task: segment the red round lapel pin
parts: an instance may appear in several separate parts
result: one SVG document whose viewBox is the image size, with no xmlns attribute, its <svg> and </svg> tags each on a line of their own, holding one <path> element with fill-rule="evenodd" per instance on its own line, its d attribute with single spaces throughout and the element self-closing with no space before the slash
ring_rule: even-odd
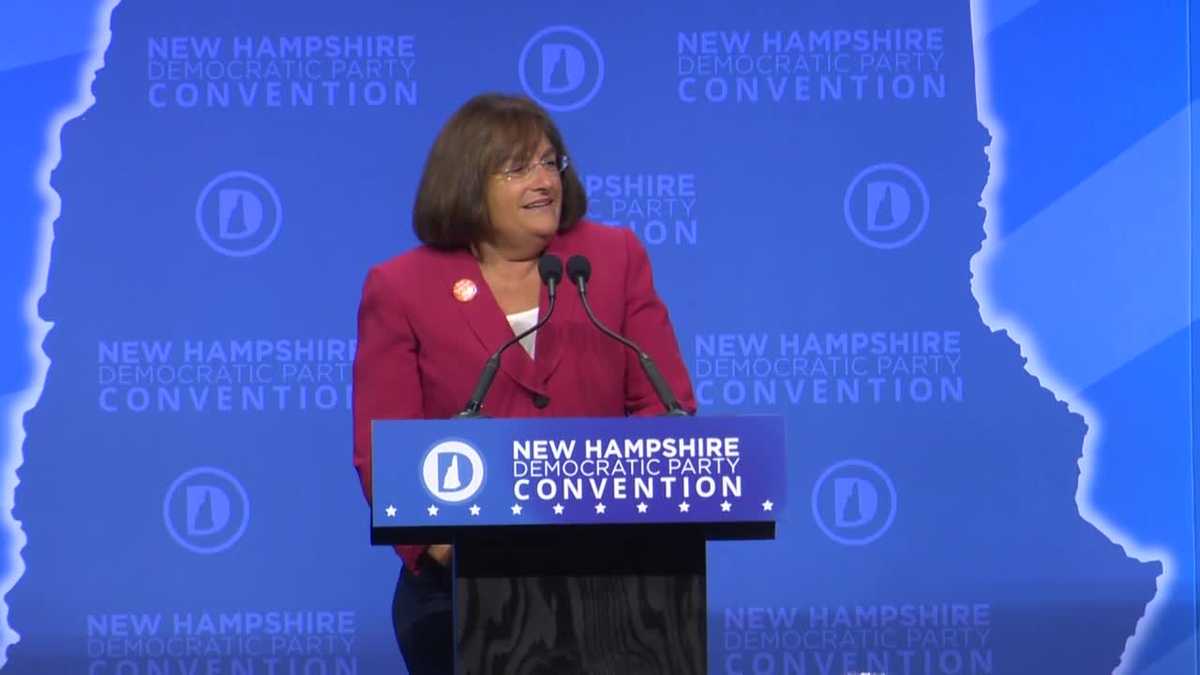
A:
<svg viewBox="0 0 1200 675">
<path fill-rule="evenodd" d="M 478 287 L 471 279 L 463 278 L 455 282 L 452 288 L 452 292 L 455 298 L 461 302 L 468 302 L 474 299 L 478 292 Z"/>
</svg>

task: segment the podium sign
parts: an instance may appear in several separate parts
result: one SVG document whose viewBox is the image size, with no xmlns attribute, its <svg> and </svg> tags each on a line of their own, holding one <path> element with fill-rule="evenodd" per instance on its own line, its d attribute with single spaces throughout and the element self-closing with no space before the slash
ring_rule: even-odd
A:
<svg viewBox="0 0 1200 675">
<path fill-rule="evenodd" d="M 786 499 L 785 435 L 782 416 L 742 416 L 738 417 L 554 418 L 451 420 L 378 420 L 373 423 L 373 481 L 372 536 L 377 542 L 427 541 L 431 530 L 510 526 L 765 523 L 773 524 Z"/>
</svg>

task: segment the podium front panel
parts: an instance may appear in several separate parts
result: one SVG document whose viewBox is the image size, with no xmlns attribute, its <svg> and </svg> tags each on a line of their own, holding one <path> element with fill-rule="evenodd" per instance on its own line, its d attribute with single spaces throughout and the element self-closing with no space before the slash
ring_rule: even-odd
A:
<svg viewBox="0 0 1200 675">
<path fill-rule="evenodd" d="M 420 539 L 423 533 L 455 528 L 574 525 L 700 525 L 773 524 L 786 503 L 784 421 L 778 416 L 741 417 L 651 418 L 551 418 L 447 420 L 378 420 L 373 423 L 373 486 L 372 531 L 376 539 L 392 541 L 406 533 Z"/>
</svg>

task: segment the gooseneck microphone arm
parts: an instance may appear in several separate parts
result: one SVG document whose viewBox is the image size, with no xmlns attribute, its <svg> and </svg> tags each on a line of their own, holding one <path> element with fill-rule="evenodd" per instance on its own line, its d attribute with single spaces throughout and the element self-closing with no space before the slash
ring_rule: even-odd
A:
<svg viewBox="0 0 1200 675">
<path fill-rule="evenodd" d="M 590 279 L 591 265 L 586 257 L 577 254 L 567 261 L 567 272 L 570 279 L 578 288 L 582 304 L 589 319 L 601 332 L 635 352 L 642 369 L 651 383 L 659 399 L 666 409 L 665 416 L 688 416 L 687 411 L 683 409 L 667 384 L 665 379 L 650 356 L 632 341 L 611 330 L 596 317 L 590 305 L 587 294 L 587 284 Z"/>
<path fill-rule="evenodd" d="M 538 271 L 542 281 L 547 286 L 548 302 L 546 314 L 534 325 L 506 342 L 487 360 L 471 396 L 464 409 L 456 416 L 462 418 L 475 418 L 483 416 L 481 410 L 483 402 L 493 382 L 498 371 L 502 355 L 509 348 L 537 330 L 549 321 L 556 305 L 557 287 L 561 280 L 563 267 L 561 260 L 556 256 L 547 254 L 538 259 Z"/>
</svg>

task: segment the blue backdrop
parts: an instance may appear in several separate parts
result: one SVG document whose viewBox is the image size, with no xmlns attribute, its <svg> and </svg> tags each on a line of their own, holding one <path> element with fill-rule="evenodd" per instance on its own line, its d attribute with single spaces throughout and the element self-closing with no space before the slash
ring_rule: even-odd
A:
<svg viewBox="0 0 1200 675">
<path fill-rule="evenodd" d="M 710 670 L 722 673 L 1196 673 L 1196 472 L 1193 448 L 1194 187 L 1188 8 L 1183 0 L 1096 9 L 1066 0 L 891 3 L 615 3 L 566 9 L 517 4 L 429 7 L 374 0 L 342 3 L 126 1 L 7 7 L 0 29 L 0 183 L 4 449 L 4 604 L 5 673 L 332 675 L 399 671 L 388 610 L 399 559 L 367 545 L 368 515 L 350 464 L 349 375 L 358 293 L 367 267 L 415 244 L 408 218 L 421 163 L 441 122 L 480 90 L 524 92 L 554 112 L 589 191 L 591 218 L 632 228 L 648 248 L 704 413 L 783 413 L 789 422 L 791 494 L 777 541 L 710 545 Z"/>
</svg>

